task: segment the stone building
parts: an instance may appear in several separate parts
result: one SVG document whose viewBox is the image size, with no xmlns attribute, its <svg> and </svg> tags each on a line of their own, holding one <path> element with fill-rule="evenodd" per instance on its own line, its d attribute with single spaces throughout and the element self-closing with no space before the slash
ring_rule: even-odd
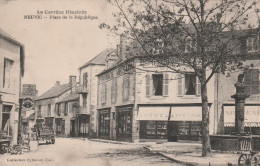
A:
<svg viewBox="0 0 260 166">
<path fill-rule="evenodd" d="M 63 99 L 65 99 L 70 96 L 70 95 L 75 93 L 77 83 L 76 80 L 76 76 L 70 76 L 69 79 L 69 83 L 67 84 L 62 84 L 58 81 L 57 80 L 56 85 L 43 94 L 37 98 L 35 100 L 36 119 L 36 123 L 39 127 L 43 127 L 42 126 L 43 121 L 47 127 L 53 128 L 57 136 L 69 136 L 70 134 L 70 120 L 69 122 L 67 118 L 64 118 L 64 116 L 71 115 L 70 113 L 64 115 L 64 110 L 68 111 L 67 110 L 68 107 L 65 109 L 64 108 L 68 100 L 64 101 Z M 73 102 L 74 100 L 76 98 L 73 98 Z M 71 109 L 68 110 L 69 112 Z M 67 121 L 64 120 L 67 119 Z"/>
<path fill-rule="evenodd" d="M 178 139 L 185 140 L 201 140 L 201 128 L 202 112 L 200 92 L 200 84 L 194 73 L 188 69 L 183 70 L 183 74 L 176 73 L 166 67 L 161 66 L 156 61 L 152 61 L 149 57 L 143 57 L 139 56 L 126 59 L 122 51 L 118 51 L 119 59 L 115 64 L 98 74 L 98 104 L 97 108 L 98 112 L 98 138 L 134 142 L 147 139 L 167 139 L 167 134 L 169 140 L 174 141 Z M 214 122 L 214 92 L 208 95 L 210 114 L 210 121 Z M 208 89 L 214 89 L 214 79 L 208 83 Z M 214 124 L 210 122 L 210 133 L 213 134 L 213 128 Z M 164 57 L 157 56 L 160 61 Z"/>
<path fill-rule="evenodd" d="M 215 124 L 216 124 L 215 128 L 218 134 L 230 134 L 234 131 L 235 119 L 235 100 L 230 97 L 235 94 L 235 89 L 234 85 L 237 81 L 238 75 L 240 74 L 244 74 L 244 81 L 246 88 L 246 93 L 251 96 L 245 101 L 245 131 L 249 132 L 253 134 L 260 135 L 260 80 L 259 76 L 260 66 L 260 40 L 259 27 L 258 29 L 246 30 L 240 31 L 238 34 L 241 44 L 245 46 L 241 51 L 242 55 L 246 55 L 246 60 L 242 63 L 249 68 L 246 70 L 234 70 L 230 72 L 226 72 L 225 74 L 215 74 L 215 81 L 216 82 L 215 91 L 218 93 L 215 93 Z"/>
<path fill-rule="evenodd" d="M 21 90 L 21 79 L 24 74 L 24 61 L 25 57 L 24 52 L 24 45 L 19 42 L 15 39 L 0 29 L 0 67 L 1 65 L 0 72 L 0 137 L 10 139 L 14 145 L 17 143 L 18 134 L 19 112 L 19 97 Z"/>
<path fill-rule="evenodd" d="M 80 88 L 79 92 L 80 96 L 80 111 L 77 115 L 77 121 L 79 125 L 79 136 L 88 137 L 86 136 L 93 137 L 97 137 L 97 130 L 96 132 L 97 126 L 97 111 L 96 113 L 97 105 L 97 89 L 98 79 L 96 75 L 105 69 L 107 64 L 108 63 L 107 59 L 105 58 L 110 57 L 111 61 L 109 61 L 109 64 L 110 63 L 116 59 L 115 54 L 115 50 L 111 49 L 106 49 L 89 61 L 83 65 L 79 68 L 80 82 Z"/>
</svg>

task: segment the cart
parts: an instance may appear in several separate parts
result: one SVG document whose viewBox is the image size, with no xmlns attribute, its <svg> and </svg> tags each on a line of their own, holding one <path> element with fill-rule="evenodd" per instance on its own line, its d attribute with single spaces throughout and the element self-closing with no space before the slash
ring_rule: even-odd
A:
<svg viewBox="0 0 260 166">
<path fill-rule="evenodd" d="M 260 166 L 260 151 L 259 146 L 260 138 L 257 139 L 257 137 L 253 138 L 252 136 L 240 136 L 239 138 L 238 136 L 238 141 L 237 146 L 238 149 L 241 154 L 238 160 L 238 165 L 241 166 Z"/>
</svg>

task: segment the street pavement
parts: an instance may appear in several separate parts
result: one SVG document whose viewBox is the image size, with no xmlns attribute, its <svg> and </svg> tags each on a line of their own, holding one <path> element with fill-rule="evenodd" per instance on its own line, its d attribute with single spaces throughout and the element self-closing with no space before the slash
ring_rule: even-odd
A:
<svg viewBox="0 0 260 166">
<path fill-rule="evenodd" d="M 156 153 L 152 153 L 144 149 L 142 144 L 135 144 L 131 143 L 125 144 L 116 144 L 112 143 L 96 142 L 85 139 L 77 138 L 56 138 L 56 142 L 53 146 L 53 144 L 40 145 L 38 151 L 25 152 L 20 155 L 14 155 L 6 154 L 0 155 L 0 166 L 26 166 L 30 165 L 41 166 L 82 166 L 80 165 L 89 166 L 144 166 L 149 165 L 156 166 L 160 165 L 161 166 L 182 166 Z"/>
</svg>

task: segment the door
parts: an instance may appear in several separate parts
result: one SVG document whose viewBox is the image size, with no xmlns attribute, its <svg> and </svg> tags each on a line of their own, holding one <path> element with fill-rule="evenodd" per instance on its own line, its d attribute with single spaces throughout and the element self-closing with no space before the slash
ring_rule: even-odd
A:
<svg viewBox="0 0 260 166">
<path fill-rule="evenodd" d="M 130 111 L 118 111 L 118 115 L 117 124 L 118 124 L 117 129 L 117 138 L 118 140 L 127 141 L 131 141 L 132 139 L 132 112 Z"/>
<path fill-rule="evenodd" d="M 75 120 L 71 120 L 71 125 L 70 136 L 75 137 Z"/>
<path fill-rule="evenodd" d="M 168 141 L 171 142 L 176 142 L 178 141 L 178 137 L 179 129 L 178 122 L 176 121 L 169 121 L 167 125 L 167 131 Z"/>
</svg>

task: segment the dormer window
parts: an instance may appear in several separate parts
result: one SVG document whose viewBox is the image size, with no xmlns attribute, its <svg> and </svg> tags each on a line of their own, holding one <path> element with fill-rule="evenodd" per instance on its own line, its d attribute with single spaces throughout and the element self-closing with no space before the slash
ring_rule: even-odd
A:
<svg viewBox="0 0 260 166">
<path fill-rule="evenodd" d="M 160 54 L 164 52 L 163 51 L 164 44 L 163 40 L 159 39 L 158 38 L 155 42 L 154 48 L 152 49 L 152 53 L 156 55 L 156 54 Z"/>
<path fill-rule="evenodd" d="M 253 36 L 249 36 L 246 41 L 247 49 L 248 52 L 252 52 L 258 50 L 260 47 L 259 36 L 255 35 Z"/>
</svg>

